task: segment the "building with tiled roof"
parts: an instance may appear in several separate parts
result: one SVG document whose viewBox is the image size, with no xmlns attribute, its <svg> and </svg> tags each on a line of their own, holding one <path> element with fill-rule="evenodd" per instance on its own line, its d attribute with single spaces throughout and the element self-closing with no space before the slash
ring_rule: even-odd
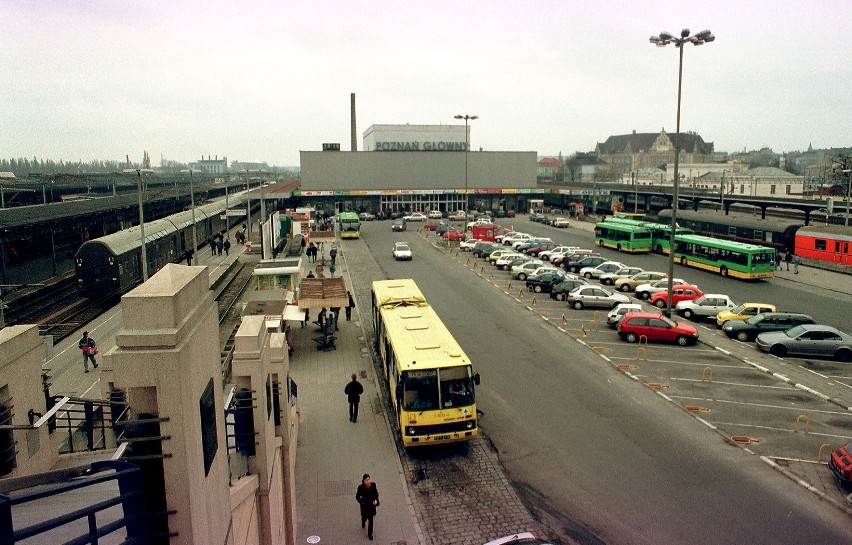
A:
<svg viewBox="0 0 852 545">
<path fill-rule="evenodd" d="M 595 153 L 600 159 L 612 165 L 617 170 L 623 173 L 642 168 L 662 167 L 662 165 L 673 164 L 675 152 L 674 137 L 663 129 L 658 133 L 635 133 L 610 136 L 605 142 L 596 144 Z M 689 132 L 679 134 L 680 157 L 679 163 L 704 163 L 713 161 L 714 147 L 713 143 L 705 142 L 699 134 Z"/>
</svg>

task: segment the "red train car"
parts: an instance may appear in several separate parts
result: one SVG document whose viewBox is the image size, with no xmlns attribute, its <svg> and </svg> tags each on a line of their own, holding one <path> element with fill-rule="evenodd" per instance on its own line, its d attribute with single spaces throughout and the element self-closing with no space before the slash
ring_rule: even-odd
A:
<svg viewBox="0 0 852 545">
<path fill-rule="evenodd" d="M 798 229 L 795 238 L 795 253 L 801 257 L 852 266 L 852 227 L 831 225 L 825 226 L 809 226 Z"/>
</svg>

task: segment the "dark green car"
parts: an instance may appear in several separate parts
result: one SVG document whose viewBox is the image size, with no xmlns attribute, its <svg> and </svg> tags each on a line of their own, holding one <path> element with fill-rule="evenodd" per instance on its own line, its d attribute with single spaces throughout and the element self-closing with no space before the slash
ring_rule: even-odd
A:
<svg viewBox="0 0 852 545">
<path fill-rule="evenodd" d="M 768 332 L 785 331 L 798 325 L 816 323 L 812 317 L 802 314 L 775 312 L 766 312 L 753 316 L 746 320 L 732 320 L 725 323 L 722 328 L 728 337 L 744 342 L 752 341 L 761 333 Z"/>
</svg>

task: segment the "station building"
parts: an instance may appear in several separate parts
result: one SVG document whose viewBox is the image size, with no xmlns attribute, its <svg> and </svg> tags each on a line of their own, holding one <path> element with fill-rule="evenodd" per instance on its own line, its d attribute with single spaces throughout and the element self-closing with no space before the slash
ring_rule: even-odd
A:
<svg viewBox="0 0 852 545">
<path fill-rule="evenodd" d="M 437 210 L 447 213 L 463 209 L 525 212 L 530 198 L 535 198 L 541 191 L 536 188 L 537 158 L 535 151 L 468 151 L 470 126 L 458 125 L 373 125 L 363 133 L 363 151 L 339 151 L 339 145 L 324 145 L 325 151 L 300 151 L 301 187 L 293 196 L 300 197 L 303 204 L 334 213 L 345 211 L 383 213 Z"/>
</svg>

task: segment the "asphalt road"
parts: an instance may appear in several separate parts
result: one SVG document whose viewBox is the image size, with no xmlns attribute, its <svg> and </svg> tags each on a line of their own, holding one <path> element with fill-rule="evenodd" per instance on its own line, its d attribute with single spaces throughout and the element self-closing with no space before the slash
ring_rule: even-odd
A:
<svg viewBox="0 0 852 545">
<path fill-rule="evenodd" d="M 563 542 L 626 544 L 751 544 L 852 543 L 852 525 L 848 516 L 819 500 L 739 447 L 728 444 L 706 426 L 601 359 L 598 355 L 474 274 L 457 259 L 450 259 L 414 232 L 391 233 L 388 221 L 363 224 L 364 239 L 387 277 L 413 277 L 483 376 L 477 402 L 484 415 L 480 425 L 497 449 L 511 479 L 541 511 Z M 739 297 L 731 292 L 729 281 L 689 269 L 688 277 L 707 290 L 717 291 L 712 282 L 722 282 L 718 291 L 741 299 L 768 300 L 768 289 L 776 289 L 793 304 L 813 304 L 815 318 L 839 314 L 820 306 L 838 303 L 832 292 L 792 294 L 790 289 L 770 283 L 737 285 L 745 291 Z M 412 262 L 394 262 L 390 256 L 393 241 L 409 240 L 416 256 Z M 658 270 L 666 262 L 655 255 L 629 259 L 629 263 Z M 571 232 L 555 240 L 582 242 L 583 233 Z M 528 223 L 530 232 L 560 233 L 548 227 Z"/>
</svg>

